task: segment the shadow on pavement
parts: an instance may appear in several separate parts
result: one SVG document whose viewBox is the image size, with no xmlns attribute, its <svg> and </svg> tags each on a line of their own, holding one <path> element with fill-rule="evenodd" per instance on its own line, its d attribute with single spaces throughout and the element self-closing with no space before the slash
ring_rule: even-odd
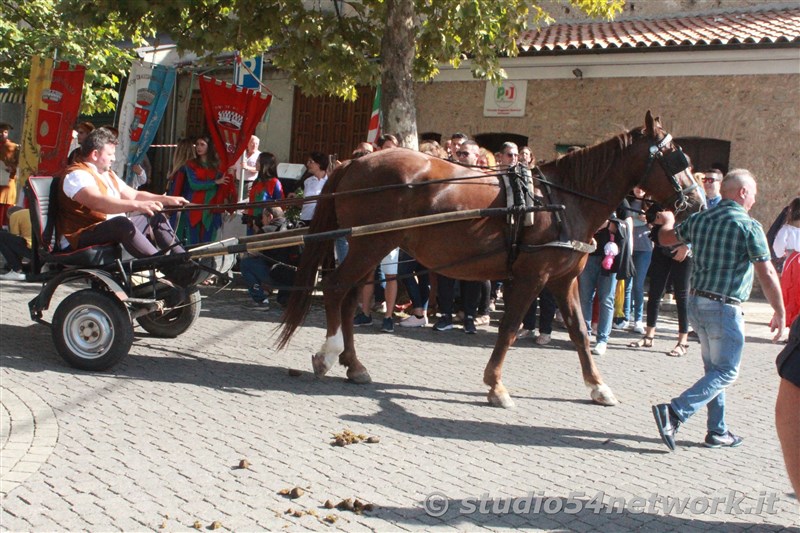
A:
<svg viewBox="0 0 800 533">
<path fill-rule="evenodd" d="M 768 507 L 749 500 L 736 504 L 732 494 L 721 494 L 719 498 L 726 497 L 726 501 L 715 505 L 711 496 L 691 497 L 653 493 L 641 495 L 641 502 L 634 503 L 634 498 L 622 499 L 600 492 L 593 494 L 575 493 L 569 497 L 545 495 L 541 490 L 516 497 L 501 497 L 485 494 L 463 499 L 448 499 L 443 493 L 433 492 L 416 508 L 382 506 L 367 514 L 397 524 L 407 524 L 418 527 L 446 527 L 467 530 L 479 528 L 529 528 L 545 530 L 600 531 L 745 531 L 774 532 L 790 530 L 791 525 L 768 524 L 761 521 L 731 523 L 724 518 L 731 515 L 753 514 L 769 516 Z M 719 516 L 717 520 L 701 520 L 699 516 L 706 517 Z"/>
</svg>

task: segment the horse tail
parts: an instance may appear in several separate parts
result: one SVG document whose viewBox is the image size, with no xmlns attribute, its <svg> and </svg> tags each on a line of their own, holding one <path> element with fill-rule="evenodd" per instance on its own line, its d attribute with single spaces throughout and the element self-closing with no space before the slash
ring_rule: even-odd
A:
<svg viewBox="0 0 800 533">
<path fill-rule="evenodd" d="M 284 348 L 288 343 L 299 326 L 303 323 L 311 305 L 314 284 L 319 267 L 332 257 L 333 251 L 333 241 L 329 240 L 307 242 L 301 256 L 300 263 L 294 277 L 294 285 L 300 290 L 293 290 L 282 318 L 282 324 L 278 341 L 278 349 Z M 335 201 L 332 197 L 318 200 L 312 220 L 309 227 L 309 235 L 334 230 L 338 228 L 335 209 Z M 322 190 L 322 194 L 332 193 L 336 190 L 351 161 L 346 161 L 335 169 Z"/>
</svg>

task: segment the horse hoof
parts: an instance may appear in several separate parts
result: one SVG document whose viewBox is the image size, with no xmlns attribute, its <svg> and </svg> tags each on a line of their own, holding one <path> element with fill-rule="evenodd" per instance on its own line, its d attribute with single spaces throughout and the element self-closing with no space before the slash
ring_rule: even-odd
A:
<svg viewBox="0 0 800 533">
<path fill-rule="evenodd" d="M 596 403 L 606 406 L 613 406 L 619 403 L 609 386 L 605 384 L 602 384 L 592 387 L 591 394 L 591 399 Z"/>
<path fill-rule="evenodd" d="M 488 395 L 488 400 L 489 404 L 495 407 L 499 407 L 508 409 L 515 407 L 515 403 L 507 392 L 505 392 L 498 394 L 490 391 Z"/>
<path fill-rule="evenodd" d="M 312 356 L 312 365 L 314 372 L 316 378 L 323 378 L 330 369 L 330 365 L 327 365 L 325 356 L 322 354 L 316 354 Z"/>
<path fill-rule="evenodd" d="M 364 371 L 357 373 L 352 374 L 348 373 L 348 380 L 354 383 L 359 384 L 368 384 L 372 382 L 371 377 L 368 372 L 369 371 L 364 370 Z"/>
</svg>

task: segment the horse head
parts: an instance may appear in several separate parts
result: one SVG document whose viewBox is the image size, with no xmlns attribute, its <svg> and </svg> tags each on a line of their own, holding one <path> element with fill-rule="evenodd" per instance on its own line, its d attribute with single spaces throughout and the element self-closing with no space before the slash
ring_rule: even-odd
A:
<svg viewBox="0 0 800 533">
<path fill-rule="evenodd" d="M 704 203 L 699 186 L 693 178 L 691 164 L 688 157 L 674 141 L 671 135 L 663 129 L 659 116 L 654 118 L 648 109 L 645 119 L 645 125 L 642 131 L 644 137 L 649 142 L 648 159 L 644 172 L 638 185 L 649 194 L 653 200 L 665 208 L 674 211 L 679 221 L 691 214 L 703 208 Z"/>
</svg>

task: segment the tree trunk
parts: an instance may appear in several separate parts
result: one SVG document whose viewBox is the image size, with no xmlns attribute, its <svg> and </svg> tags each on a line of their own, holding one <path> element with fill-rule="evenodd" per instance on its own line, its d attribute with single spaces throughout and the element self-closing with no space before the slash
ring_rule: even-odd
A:
<svg viewBox="0 0 800 533">
<path fill-rule="evenodd" d="M 382 130 L 386 133 L 391 133 L 397 136 L 403 146 L 414 149 L 418 149 L 418 140 L 416 120 L 416 103 L 413 73 L 413 65 L 415 54 L 415 40 L 417 23 L 413 0 L 388 0 L 386 28 L 381 42 L 382 72 L 382 100 L 381 105 L 384 121 Z"/>
</svg>

